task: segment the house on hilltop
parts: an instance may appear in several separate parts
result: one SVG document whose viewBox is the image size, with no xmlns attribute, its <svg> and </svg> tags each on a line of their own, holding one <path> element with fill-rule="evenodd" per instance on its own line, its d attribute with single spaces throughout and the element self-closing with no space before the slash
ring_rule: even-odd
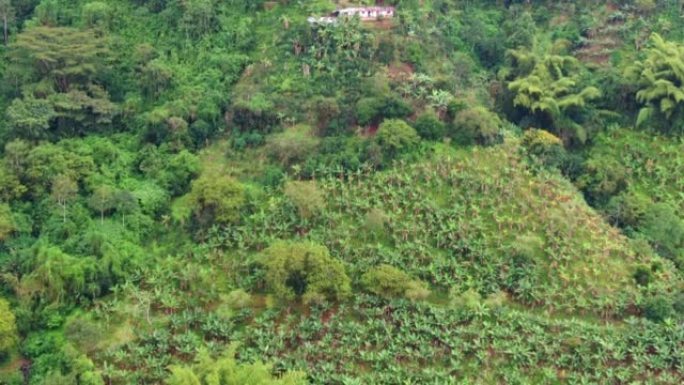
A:
<svg viewBox="0 0 684 385">
<path fill-rule="evenodd" d="M 309 17 L 308 20 L 310 24 L 333 24 L 340 18 L 350 18 L 358 16 L 363 21 L 373 21 L 391 18 L 395 16 L 395 8 L 387 6 L 372 6 L 368 7 L 354 7 L 339 9 L 327 16 L 319 17 Z"/>
</svg>

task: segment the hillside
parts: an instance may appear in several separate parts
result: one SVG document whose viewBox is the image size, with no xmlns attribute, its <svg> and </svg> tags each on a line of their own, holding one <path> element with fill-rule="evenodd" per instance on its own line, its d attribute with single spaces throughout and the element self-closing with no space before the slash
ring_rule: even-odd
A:
<svg viewBox="0 0 684 385">
<path fill-rule="evenodd" d="M 0 20 L 7 30 L 0 53 L 0 385 L 449 384 L 681 384 L 684 380 L 684 130 L 684 31 L 679 4 L 646 0 L 596 2 L 415 0 L 372 1 L 134 0 L 0 0 Z"/>
</svg>

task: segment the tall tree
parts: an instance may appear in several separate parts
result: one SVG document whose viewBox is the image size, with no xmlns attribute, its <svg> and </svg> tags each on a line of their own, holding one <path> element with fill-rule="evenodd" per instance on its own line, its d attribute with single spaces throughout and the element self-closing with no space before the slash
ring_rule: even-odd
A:
<svg viewBox="0 0 684 385">
<path fill-rule="evenodd" d="M 104 222 L 104 218 L 105 212 L 109 211 L 115 207 L 115 200 L 116 192 L 111 186 L 103 185 L 96 188 L 89 200 L 88 204 L 90 208 L 100 213 L 101 224 L 105 223 Z"/>
<path fill-rule="evenodd" d="M 27 29 L 17 36 L 16 40 L 11 46 L 10 59 L 14 65 L 33 69 L 37 81 L 46 78 L 53 82 L 56 91 L 64 93 L 68 92 L 74 84 L 85 85 L 90 83 L 102 68 L 109 53 L 105 39 L 98 37 L 93 30 L 81 30 L 65 27 L 55 27 L 40 26 Z"/>
<path fill-rule="evenodd" d="M 68 204 L 76 198 L 78 190 L 78 184 L 70 177 L 61 173 L 52 182 L 52 189 L 51 196 L 58 204 L 62 208 L 63 218 L 63 222 L 66 223 L 66 213 Z"/>
<path fill-rule="evenodd" d="M 15 15 L 15 11 L 11 4 L 10 0 L 0 0 L 0 19 L 2 20 L 3 28 L 3 40 L 5 45 L 7 45 L 9 40 L 9 24 L 13 22 Z"/>
</svg>

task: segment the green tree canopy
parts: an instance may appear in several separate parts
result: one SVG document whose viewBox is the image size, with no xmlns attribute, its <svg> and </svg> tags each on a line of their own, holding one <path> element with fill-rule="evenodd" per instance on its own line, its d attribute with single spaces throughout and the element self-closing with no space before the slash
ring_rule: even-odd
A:
<svg viewBox="0 0 684 385">
<path fill-rule="evenodd" d="M 192 184 L 191 192 L 187 195 L 187 201 L 200 224 L 208 224 L 212 222 L 225 223 L 235 222 L 239 217 L 239 210 L 245 203 L 244 187 L 236 180 L 230 176 L 217 170 L 204 171 L 201 176 L 196 180 Z"/>
<path fill-rule="evenodd" d="M 376 140 L 383 150 L 391 156 L 413 149 L 419 143 L 420 139 L 415 129 L 408 125 L 405 121 L 398 119 L 390 119 L 384 121 L 379 128 L 376 136 Z"/>
<path fill-rule="evenodd" d="M 97 36 L 93 30 L 82 30 L 66 27 L 37 26 L 25 30 L 17 36 L 17 40 L 11 45 L 10 57 L 14 65 L 34 71 L 35 81 L 49 80 L 53 83 L 54 89 L 58 92 L 66 93 L 75 85 L 84 85 L 90 83 L 102 70 L 109 53 L 105 40 Z"/>
<path fill-rule="evenodd" d="M 282 299 L 290 300 L 301 297 L 306 301 L 317 301 L 325 298 L 330 299 L 340 299 L 351 293 L 350 281 L 341 262 L 330 256 L 328 249 L 324 246 L 307 242 L 294 242 L 278 241 L 264 250 L 259 260 L 266 268 L 266 280 L 269 287 L 276 296 Z"/>
</svg>

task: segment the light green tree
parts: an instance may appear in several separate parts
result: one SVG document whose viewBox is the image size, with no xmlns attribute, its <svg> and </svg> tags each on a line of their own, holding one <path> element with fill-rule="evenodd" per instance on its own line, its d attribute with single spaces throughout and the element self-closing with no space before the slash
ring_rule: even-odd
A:
<svg viewBox="0 0 684 385">
<path fill-rule="evenodd" d="M 17 333 L 15 317 L 8 302 L 4 298 L 0 298 L 0 356 L 7 354 L 9 350 L 13 348 L 17 341 Z"/>
<path fill-rule="evenodd" d="M 53 179 L 52 184 L 51 196 L 62 209 L 63 218 L 63 222 L 66 223 L 66 218 L 67 208 L 70 202 L 76 198 L 78 191 L 78 185 L 72 178 L 62 173 Z"/>
<path fill-rule="evenodd" d="M 101 223 L 104 223 L 104 217 L 106 211 L 114 209 L 116 203 L 115 199 L 116 195 L 116 190 L 110 186 L 103 185 L 96 188 L 88 201 L 88 206 L 93 210 L 100 214 Z"/>
<path fill-rule="evenodd" d="M 265 249 L 258 260 L 266 269 L 266 282 L 274 294 L 281 299 L 290 300 L 301 297 L 305 302 L 326 299 L 340 299 L 351 293 L 350 281 L 341 262 L 330 256 L 328 249 L 324 246 L 307 242 L 294 242 L 278 241 Z"/>
<path fill-rule="evenodd" d="M 186 197 L 184 201 L 189 207 L 196 218 L 201 224 L 208 224 L 214 222 L 226 224 L 236 221 L 239 217 L 239 210 L 245 202 L 244 186 L 232 177 L 218 170 L 207 170 L 196 180 L 192 184 L 191 192 Z"/>
<path fill-rule="evenodd" d="M 15 137 L 35 140 L 46 139 L 48 129 L 52 120 L 57 116 L 52 104 L 47 99 L 37 99 L 29 96 L 24 98 L 18 98 L 13 101 L 7 109 L 7 115 L 9 128 Z"/>
<path fill-rule="evenodd" d="M 384 121 L 379 128 L 375 139 L 382 149 L 390 155 L 395 155 L 413 148 L 419 143 L 420 138 L 415 130 L 404 121 L 399 119 L 390 119 Z"/>
<path fill-rule="evenodd" d="M 4 241 L 11 235 L 15 228 L 13 220 L 11 211 L 9 205 L 4 203 L 0 203 L 0 241 Z"/>
</svg>

